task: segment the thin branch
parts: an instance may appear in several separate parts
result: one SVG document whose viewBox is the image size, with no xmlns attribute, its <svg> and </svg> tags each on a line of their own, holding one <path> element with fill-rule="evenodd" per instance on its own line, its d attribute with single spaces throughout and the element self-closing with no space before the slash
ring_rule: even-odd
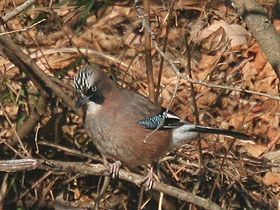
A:
<svg viewBox="0 0 280 210">
<path fill-rule="evenodd" d="M 37 169 L 51 171 L 60 172 L 73 173 L 85 175 L 106 176 L 110 176 L 110 170 L 109 166 L 107 166 L 100 164 L 91 164 L 87 165 L 83 162 L 67 162 L 51 160 L 33 159 L 34 161 L 30 161 L 30 159 L 26 159 L 32 163 L 32 168 L 30 165 L 30 169 L 34 170 L 35 165 Z M 194 195 L 190 193 L 169 185 L 155 181 L 153 185 L 152 189 L 187 202 L 206 209 L 217 210 L 223 210 L 220 206 L 207 199 Z M 138 186 L 141 186 L 145 177 L 127 171 L 122 168 L 119 173 L 119 179 L 132 183 Z M 3 164 L 7 165 L 7 161 L 1 161 L 0 162 L 0 170 Z M 17 160 L 24 164 L 24 159 L 20 160 Z M 11 165 L 11 168 L 13 168 L 11 161 L 8 161 Z M 12 162 L 16 164 L 17 159 Z M 36 164 L 34 164 L 35 160 Z M 6 172 L 6 170 L 3 171 Z"/>
<path fill-rule="evenodd" d="M 12 129 L 14 133 L 15 137 L 17 140 L 21 148 L 26 156 L 30 156 L 29 155 L 27 151 L 22 142 L 22 141 L 14 127 L 11 121 L 6 113 L 6 111 L 5 111 L 3 106 L 1 102 L 0 101 L 0 106 L 5 117 Z"/>
<path fill-rule="evenodd" d="M 175 0 L 170 3 L 170 9 L 168 18 L 167 22 L 166 31 L 163 43 L 163 50 L 161 50 L 165 53 L 167 47 L 169 32 L 170 32 L 171 24 L 172 17 L 175 3 Z M 158 103 L 158 99 L 160 92 L 161 81 L 163 70 L 164 59 L 165 58 L 161 57 L 159 68 L 158 78 L 156 90 L 155 97 L 155 102 Z"/>
<path fill-rule="evenodd" d="M 163 56 L 173 69 L 176 73 L 178 75 L 183 79 L 190 83 L 196 84 L 209 87 L 210 88 L 216 89 L 227 90 L 238 92 L 246 93 L 254 95 L 262 96 L 268 98 L 280 101 L 280 97 L 279 96 L 275 96 L 268 94 L 250 90 L 242 88 L 240 88 L 229 86 L 210 83 L 199 80 L 192 79 L 180 73 L 179 70 L 173 62 L 166 54 L 162 52 L 160 48 L 158 46 L 155 48 L 161 56 Z M 88 55 L 93 55 L 103 59 L 109 60 L 111 62 L 110 63 L 118 65 L 122 68 L 128 68 L 135 69 L 129 65 L 125 63 L 120 61 L 114 57 L 110 55 L 108 55 L 104 53 L 98 52 L 92 49 L 88 48 L 80 48 L 81 53 L 82 52 L 87 52 Z M 57 49 L 52 49 L 44 50 L 45 55 L 53 54 L 58 52 L 63 53 L 78 53 L 77 49 L 73 48 L 61 48 Z M 42 54 L 38 52 L 34 52 L 36 53 L 31 53 L 31 58 L 35 58 L 35 57 L 39 58 Z"/>
<path fill-rule="evenodd" d="M 141 14 L 141 9 L 138 5 L 139 5 L 139 0 L 135 0 L 135 5 L 136 10 L 140 15 L 138 15 L 142 22 L 142 26 L 146 28 L 146 30 L 150 32 L 151 34 L 151 38 L 155 47 L 156 51 L 168 62 L 175 72 L 178 78 L 182 78 L 189 82 L 194 84 L 198 84 L 213 88 L 219 89 L 223 89 L 235 91 L 248 93 L 266 97 L 277 100 L 280 100 L 280 96 L 272 96 L 268 94 L 248 90 L 244 89 L 231 87 L 227 86 L 213 84 L 197 80 L 191 79 L 190 77 L 182 75 L 179 70 L 173 62 L 159 47 L 157 42 L 155 33 L 153 33 L 146 23 L 143 15 L 141 15 L 143 12 Z M 274 53 L 278 56 L 273 56 L 273 58 L 271 62 L 273 66 L 275 66 L 280 69 L 279 59 L 280 55 L 280 47 L 277 48 L 277 49 L 279 53 Z M 248 8 L 246 9 L 253 9 L 250 7 L 255 7 L 251 5 L 251 3 L 255 1 L 251 0 L 246 5 Z M 273 44 L 273 49 L 280 44 L 279 37 L 278 35 L 277 38 L 277 44 Z M 268 26 L 274 33 L 275 29 L 271 29 L 271 25 Z M 243 4 L 246 4 L 242 1 L 241 0 L 237 1 L 233 1 L 239 3 L 239 1 L 243 2 Z M 280 71 L 275 73 L 278 75 L 279 78 Z M 259 7 L 254 8 L 258 11 L 257 9 L 259 9 L 262 11 Z M 264 23 L 266 23 L 268 19 L 265 19 Z"/>
<path fill-rule="evenodd" d="M 31 112 L 31 114 L 21 127 L 17 130 L 19 138 L 23 138 L 28 135 L 31 130 L 40 122 L 42 115 L 42 114 L 46 112 L 47 106 L 48 98 L 44 98 L 43 96 L 40 96 L 37 101 L 37 105 Z"/>
<path fill-rule="evenodd" d="M 4 144 L 12 151 L 19 157 L 22 158 L 26 158 L 26 156 L 25 156 L 20 153 L 14 148 L 13 147 L 13 146 L 6 142 L 6 140 L 1 139 L 1 136 L 0 139 L 0 144 Z M 1 172 L 1 168 L 0 170 Z"/>
<path fill-rule="evenodd" d="M 21 69 L 30 76 L 38 87 L 41 87 L 41 91 L 46 90 L 45 95 L 50 95 L 46 92 L 50 92 L 47 90 L 50 90 L 68 106 L 72 108 L 77 114 L 81 116 L 82 115 L 81 110 L 77 110 L 75 107 L 75 103 L 74 102 L 71 98 L 62 91 L 62 88 L 53 82 L 48 75 L 41 70 L 38 65 L 36 65 L 32 59 L 27 55 L 22 52 L 17 45 L 10 41 L 10 39 L 6 35 L 4 36 L 0 36 L 0 43 L 3 47 L 3 51 L 8 58 L 20 69 Z"/>
<path fill-rule="evenodd" d="M 240 88 L 235 88 L 235 87 L 220 85 L 211 83 L 203 82 L 205 81 L 195 80 L 186 76 L 182 75 L 179 70 L 176 66 L 171 60 L 171 59 L 166 56 L 166 54 L 164 54 L 158 46 L 156 42 L 155 48 L 161 56 L 163 56 L 168 62 L 176 73 L 178 75 L 183 79 L 184 79 L 189 82 L 195 84 L 197 84 L 209 87 L 211 88 L 229 90 L 239 92 L 247 93 L 257 95 L 262 96 L 280 101 L 280 97 L 278 96 L 274 96 L 267 94 L 249 90 Z"/>
<path fill-rule="evenodd" d="M 144 16 L 144 22 L 146 23 L 147 27 L 144 27 L 145 31 L 144 37 L 145 39 L 144 44 L 145 42 L 145 54 L 146 68 L 146 72 L 148 80 L 149 93 L 149 97 L 151 101 L 156 102 L 155 93 L 155 88 L 153 74 L 153 67 L 151 51 L 151 43 L 150 32 L 146 29 L 150 28 L 150 0 L 143 0 L 144 12 L 145 12 L 143 18 Z"/>
<path fill-rule="evenodd" d="M 14 33 L 23 32 L 28 30 L 45 21 L 47 20 L 45 19 L 43 19 L 25 28 L 11 31 L 5 32 L 0 33 L 0 36 L 6 35 Z"/>
<path fill-rule="evenodd" d="M 220 85 L 211 83 L 204 82 L 199 80 L 195 80 L 185 76 L 183 76 L 181 77 L 191 83 L 196 84 L 202 85 L 205 86 L 212 88 L 219 89 L 229 90 L 239 92 L 251 94 L 256 95 L 263 96 L 268 98 L 273 99 L 280 101 L 280 97 L 278 96 L 274 96 L 267 94 L 255 91 L 253 91 L 241 88 L 237 88 L 229 86 Z"/>
<path fill-rule="evenodd" d="M 34 3 L 37 0 L 27 0 L 27 1 L 14 9 L 14 10 L 8 13 L 4 16 L 2 18 L 3 21 L 6 22 L 16 16 L 22 12 Z"/>
<path fill-rule="evenodd" d="M 86 153 L 82 152 L 78 150 L 68 148 L 61 145 L 50 143 L 52 141 L 47 139 L 45 141 L 41 141 L 37 144 L 50 147 L 57 149 L 57 150 L 66 152 L 68 154 L 74 155 L 78 157 L 81 157 L 88 158 L 95 161 L 100 162 L 102 162 L 102 159 L 99 158 L 99 156 L 93 156 Z"/>
<path fill-rule="evenodd" d="M 192 103 L 193 105 L 196 122 L 197 126 L 198 125 L 200 124 L 199 119 L 199 111 L 196 102 L 196 96 L 193 83 L 190 83 L 191 91 Z M 185 35 L 186 56 L 187 54 L 187 71 L 189 78 L 192 78 L 191 59 L 191 54 L 189 44 L 187 39 L 187 35 L 186 37 Z M 203 158 L 201 140 L 202 139 L 198 138 L 198 149 L 199 163 L 202 169 L 203 163 Z"/>
</svg>

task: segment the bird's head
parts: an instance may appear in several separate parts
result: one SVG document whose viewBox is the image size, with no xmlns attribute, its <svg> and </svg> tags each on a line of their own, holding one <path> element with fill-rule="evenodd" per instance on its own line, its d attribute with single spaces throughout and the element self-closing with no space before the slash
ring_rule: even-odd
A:
<svg viewBox="0 0 280 210">
<path fill-rule="evenodd" d="M 104 92 L 109 89 L 110 89 L 111 83 L 108 78 L 105 74 L 97 65 L 93 64 L 89 65 L 83 66 L 75 76 L 74 79 L 74 84 L 77 95 L 77 100 L 76 105 L 78 108 L 88 103 L 89 102 L 93 102 L 97 104 L 101 104 L 103 103 L 105 98 L 104 96 Z"/>
</svg>

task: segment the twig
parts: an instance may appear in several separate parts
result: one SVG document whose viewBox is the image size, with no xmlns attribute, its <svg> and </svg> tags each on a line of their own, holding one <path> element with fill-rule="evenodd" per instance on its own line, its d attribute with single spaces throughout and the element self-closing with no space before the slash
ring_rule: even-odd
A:
<svg viewBox="0 0 280 210">
<path fill-rule="evenodd" d="M 105 175 L 104 179 L 101 189 L 98 188 L 100 188 L 100 184 L 102 177 L 99 178 L 98 186 L 97 191 L 97 198 L 95 198 L 95 204 L 94 202 L 95 208 L 94 210 L 98 210 L 99 208 L 99 203 L 102 197 L 106 191 L 106 190 L 108 187 L 110 183 L 110 177 L 106 176 Z"/>
<path fill-rule="evenodd" d="M 33 4 L 36 0 L 27 0 L 26 2 L 21 5 L 17 7 L 12 11 L 8 13 L 4 16 L 2 18 L 3 21 L 6 22 L 14 17 L 19 14 Z"/>
<path fill-rule="evenodd" d="M 210 199 L 212 200 L 214 193 L 215 188 L 217 185 L 221 177 L 221 172 L 224 166 L 226 158 L 229 152 L 234 144 L 236 140 L 235 138 L 232 142 L 231 140 L 231 142 L 228 149 L 225 153 L 219 168 L 219 173 L 214 182 L 210 193 Z"/>
<path fill-rule="evenodd" d="M 43 19 L 33 24 L 32 25 L 25 28 L 11 31 L 5 32 L 0 33 L 0 36 L 6 35 L 14 33 L 23 32 L 28 30 L 45 21 L 47 20 L 45 19 Z"/>
<path fill-rule="evenodd" d="M 187 81 L 187 82 L 200 85 L 215 89 L 228 90 L 238 92 L 246 93 L 254 95 L 262 96 L 268 98 L 280 101 L 280 97 L 279 96 L 275 96 L 264 93 L 253 91 L 247 89 L 234 87 L 230 86 L 222 85 L 211 83 L 206 82 L 199 80 L 192 79 L 180 73 L 178 68 L 176 66 L 170 59 L 168 56 L 167 56 L 162 52 L 161 51 L 160 55 L 164 57 L 175 71 L 177 75 L 181 75 L 181 78 Z M 125 63 L 120 61 L 112 56 L 104 53 L 98 52 L 92 49 L 88 48 L 80 48 L 81 52 L 87 52 L 92 55 L 108 60 L 112 63 L 120 65 L 121 68 L 130 68 L 135 69 L 129 65 Z M 62 48 L 58 49 L 53 49 L 45 50 L 45 55 L 51 54 L 59 52 L 64 53 L 77 53 L 78 51 L 74 48 Z M 40 57 L 42 53 L 36 52 L 37 53 L 31 54 L 31 58 Z M 156 48 L 157 52 L 158 50 L 162 51 L 158 48 Z"/>
<path fill-rule="evenodd" d="M 43 113 L 46 111 L 47 107 L 47 98 L 45 98 L 41 95 L 38 99 L 36 104 L 38 105 L 31 111 L 31 115 L 29 117 L 24 123 L 18 130 L 18 136 L 21 138 L 23 138 L 28 135 L 28 134 L 37 124 L 41 119 Z"/>
<path fill-rule="evenodd" d="M 143 204 L 139 210 L 141 210 L 145 209 L 146 205 L 150 202 L 151 198 L 150 196 L 149 198 L 147 198 L 145 202 Z M 142 188 L 141 189 L 142 191 Z"/>
<path fill-rule="evenodd" d="M 189 82 L 194 84 L 198 84 L 213 88 L 219 89 L 223 89 L 235 91 L 248 93 L 266 97 L 277 100 L 280 100 L 280 97 L 276 96 L 272 96 L 267 94 L 248 90 L 239 88 L 235 88 L 228 86 L 213 84 L 197 80 L 192 79 L 187 76 L 183 76 L 180 72 L 179 70 L 170 58 L 160 49 L 156 40 L 156 38 L 155 34 L 151 32 L 151 30 L 145 22 L 144 18 L 143 20 L 143 16 L 139 15 L 139 18 L 141 18 L 143 27 L 147 27 L 147 31 L 150 31 L 152 40 L 155 48 L 158 53 L 168 62 L 175 72 L 178 78 L 182 78 Z M 271 63 L 274 64 L 280 68 L 279 59 L 280 56 L 276 56 L 276 61 Z M 138 11 L 142 8 L 136 6 L 136 10 L 141 14 L 142 13 Z M 277 44 L 274 44 L 273 49 L 277 46 L 278 46 L 280 42 L 277 42 Z M 135 4 L 139 4 L 137 0 L 135 0 Z M 278 50 L 277 52 L 280 51 L 280 46 Z M 280 77 L 279 74 L 275 73 Z M 251 4 L 252 0 L 250 0 Z"/>
<path fill-rule="evenodd" d="M 171 98 L 169 106 L 167 107 L 166 114 L 167 114 L 168 111 L 172 104 L 177 92 L 179 84 L 179 80 L 182 78 L 193 84 L 199 84 L 211 87 L 214 87 L 222 89 L 226 89 L 230 89 L 230 87 L 222 86 L 225 88 L 223 88 L 219 85 L 211 85 L 211 86 L 207 83 L 202 81 L 194 80 L 188 76 L 183 76 L 179 70 L 176 66 L 159 47 L 156 39 L 156 35 L 152 32 L 145 18 L 145 15 L 140 5 L 139 0 L 135 0 L 135 8 L 138 14 L 138 15 L 142 22 L 142 25 L 145 29 L 145 31 L 150 32 L 151 39 L 157 52 L 168 62 L 175 72 L 177 77 L 177 81 L 176 86 L 174 89 L 172 98 Z M 162 119 L 160 123 L 157 127 L 157 128 L 152 131 L 144 140 L 144 142 L 148 142 L 147 141 L 162 125 L 166 117 L 166 115 L 162 117 Z M 258 95 L 262 95 L 263 96 L 268 94 L 258 93 L 260 92 L 254 92 Z M 280 97 L 276 96 L 271 96 L 275 99 L 280 100 Z M 240 91 L 238 92 L 246 92 L 245 90 L 236 88 L 238 89 L 235 89 Z M 255 91 L 250 91 L 253 92 Z"/>
<path fill-rule="evenodd" d="M 267 94 L 259 92 L 249 90 L 240 88 L 236 88 L 228 86 L 220 85 L 211 83 L 203 82 L 205 81 L 195 80 L 186 76 L 182 75 L 179 70 L 173 62 L 161 51 L 157 44 L 156 43 L 155 48 L 161 56 L 162 56 L 166 59 L 178 76 L 187 81 L 194 84 L 198 84 L 212 88 L 228 90 L 234 91 L 247 93 L 257 95 L 262 96 L 280 101 L 280 97 L 278 96 L 274 96 Z"/>
<path fill-rule="evenodd" d="M 97 162 L 102 162 L 102 161 L 99 157 L 98 159 L 99 155 L 98 157 L 92 156 L 86 153 L 82 152 L 78 150 L 72 149 L 56 144 L 50 143 L 50 140 L 45 140 L 47 141 L 39 141 L 38 144 L 41 145 L 51 147 L 61 151 L 63 151 L 72 155 L 78 156 L 79 157 L 88 158 Z"/>
<path fill-rule="evenodd" d="M 145 42 L 144 40 L 145 46 L 145 53 L 146 69 L 147 79 L 148 77 L 149 96 L 150 100 L 156 103 L 155 92 L 155 88 L 153 74 L 153 67 L 151 51 L 151 44 L 150 31 L 147 30 L 150 28 L 150 0 L 143 0 L 144 12 L 145 12 L 143 16 L 145 24 L 148 26 L 143 28 L 145 29 L 145 32 L 144 36 L 145 38 Z M 140 11 L 140 10 L 141 9 L 137 10 Z"/>
<path fill-rule="evenodd" d="M 20 138 L 12 123 L 9 118 L 5 111 L 3 106 L 1 102 L 0 101 L 0 106 L 5 117 L 11 127 L 18 142 L 21 148 L 26 156 L 30 156 L 29 155 Z"/>
<path fill-rule="evenodd" d="M 191 82 L 190 84 L 191 90 L 192 103 L 193 105 L 196 122 L 197 126 L 198 125 L 200 124 L 199 119 L 199 111 L 196 102 L 196 96 L 194 88 L 194 86 Z M 191 59 L 191 54 L 188 41 L 187 38 L 187 36 L 185 36 L 185 42 L 187 58 L 187 71 L 189 78 L 192 78 Z M 203 157 L 202 150 L 201 140 L 199 137 L 198 140 L 198 149 L 199 163 L 202 168 L 203 162 L 203 160 L 202 155 Z"/>
<path fill-rule="evenodd" d="M 100 58 L 98 59 L 103 59 L 102 62 L 105 60 L 110 64 L 114 64 L 118 66 L 119 68 L 124 70 L 129 69 L 133 69 L 131 70 L 135 71 L 137 70 L 132 67 L 131 68 L 131 64 L 126 64 L 126 63 L 119 60 L 111 55 L 105 53 L 99 52 L 93 49 L 87 48 L 79 48 L 79 51 L 77 48 L 73 47 L 67 47 L 63 48 L 45 49 L 41 50 L 43 51 L 45 55 L 51 55 L 57 53 L 85 53 L 88 55 L 92 55 L 89 57 Z M 38 51 L 35 51 L 35 49 L 31 49 L 29 50 L 33 52 L 28 55 L 33 59 L 43 57 L 42 52 Z M 7 70 L 11 69 L 14 65 L 15 64 L 9 64 L 11 65 L 7 65 Z"/>
<path fill-rule="evenodd" d="M 248 89 L 237 88 L 229 86 L 220 85 L 211 83 L 204 82 L 199 80 L 195 80 L 185 76 L 182 76 L 182 78 L 191 83 L 196 84 L 202 85 L 205 86 L 212 88 L 219 89 L 229 90 L 238 92 L 247 93 L 255 95 L 263 96 L 268 98 L 273 99 L 280 101 L 280 97 L 278 96 L 274 96 L 267 94 L 255 91 L 247 90 Z"/>
<path fill-rule="evenodd" d="M 162 210 L 162 206 L 164 194 L 161 192 L 160 194 L 158 206 L 158 210 Z"/>
<path fill-rule="evenodd" d="M 34 159 L 30 158 L 30 159 L 25 157 L 21 155 L 18 155 L 23 159 L 5 160 L 4 161 L 0 160 L 0 171 L 7 172 L 25 171 L 29 171 L 37 168 L 37 164 L 38 162 Z M 17 154 L 15 149 L 11 149 L 16 153 L 14 154 Z M 2 141 L 0 138 L 0 142 Z"/>
<path fill-rule="evenodd" d="M 54 83 L 39 67 L 39 66 L 34 63 L 32 59 L 21 51 L 18 46 L 9 40 L 7 36 L 0 36 L 0 43 L 3 47 L 3 51 L 8 58 L 17 66 L 22 69 L 26 73 L 33 78 L 33 82 L 46 91 L 45 95 L 48 95 L 48 90 L 52 90 L 55 95 L 59 98 L 64 101 L 65 104 L 73 109 L 78 115 L 82 116 L 82 111 L 75 108 L 75 104 L 73 100 L 67 95 L 62 91 L 61 87 Z"/>
<path fill-rule="evenodd" d="M 170 8 L 169 16 L 168 17 L 166 31 L 164 40 L 163 45 L 163 50 L 161 50 L 165 53 L 167 47 L 167 43 L 170 29 L 171 25 L 172 16 L 174 8 L 175 2 L 175 1 L 176 0 L 172 1 Z M 155 97 L 155 102 L 158 103 L 158 99 L 160 92 L 160 87 L 161 81 L 163 70 L 164 59 L 165 58 L 161 57 L 159 68 L 158 78 Z"/>
<path fill-rule="evenodd" d="M 145 16 L 146 16 L 144 12 L 143 12 L 139 2 L 140 2 L 139 0 L 135 0 L 135 8 L 138 14 L 138 15 L 142 22 L 142 25 L 145 29 L 145 31 L 149 32 L 154 45 L 158 52 L 161 52 L 163 58 L 166 55 L 161 51 L 156 41 L 155 40 L 155 34 L 151 32 L 151 30 L 149 26 L 149 23 L 146 21 Z M 181 76 L 182 75 L 177 74 L 176 83 L 176 85 L 173 91 L 172 97 L 168 106 L 166 109 L 165 113 L 159 124 L 152 132 L 148 134 L 144 140 L 144 143 L 148 141 L 148 140 L 162 125 L 163 124 L 169 110 L 176 96 L 177 91 L 178 89 Z M 179 71 L 178 69 L 178 73 L 180 73 Z"/>
<path fill-rule="evenodd" d="M 36 165 L 38 169 L 58 172 L 75 173 L 86 175 L 105 176 L 110 176 L 110 171 L 109 167 L 101 164 L 93 164 L 87 165 L 83 162 L 67 162 L 51 160 L 34 159 L 37 163 Z M 190 193 L 169 185 L 155 181 L 153 185 L 152 189 L 163 193 L 179 199 L 188 202 L 205 209 L 218 210 L 223 210 L 220 206 L 207 199 L 194 195 Z M 119 176 L 120 179 L 134 184 L 141 187 L 144 177 L 127 171 L 123 169 L 120 169 Z M 0 167 L 4 162 L 5 161 L 0 161 Z"/>
<path fill-rule="evenodd" d="M 61 80 L 56 77 L 51 77 L 51 80 L 55 81 L 54 82 L 62 87 L 67 88 L 65 89 L 69 90 L 73 92 L 74 91 L 72 86 L 71 85 L 66 83 L 62 80 Z"/>
<path fill-rule="evenodd" d="M 29 192 L 41 183 L 51 175 L 54 173 L 51 171 L 47 171 L 39 180 L 34 182 L 32 186 L 24 191 L 19 197 L 18 200 L 20 200 Z"/>
<path fill-rule="evenodd" d="M 142 186 L 140 188 L 140 193 L 138 202 L 137 206 L 137 210 L 141 210 L 143 205 L 142 204 L 143 199 L 144 195 L 145 188 L 146 187 Z"/>
</svg>

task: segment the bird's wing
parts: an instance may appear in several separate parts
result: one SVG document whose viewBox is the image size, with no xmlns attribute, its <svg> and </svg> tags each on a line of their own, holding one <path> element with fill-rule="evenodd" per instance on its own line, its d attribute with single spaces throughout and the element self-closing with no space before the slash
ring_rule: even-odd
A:
<svg viewBox="0 0 280 210">
<path fill-rule="evenodd" d="M 168 111 L 167 112 L 165 108 L 162 108 L 161 112 L 153 116 L 143 119 L 139 120 L 138 123 L 148 129 L 157 129 L 155 128 L 164 129 L 173 129 L 178 127 L 184 124 L 179 117 L 172 113 L 173 112 Z"/>
<path fill-rule="evenodd" d="M 252 140 L 255 138 L 251 136 L 234 130 L 223 129 L 219 128 L 215 128 L 204 126 L 191 124 L 181 120 L 180 118 L 173 113 L 169 111 L 167 113 L 166 109 L 162 108 L 162 111 L 156 115 L 143 119 L 138 121 L 138 123 L 148 129 L 157 129 L 155 128 L 164 129 L 176 129 L 173 131 L 183 137 L 183 139 L 188 139 L 189 132 L 190 133 L 198 133 L 219 134 L 229 136 L 245 140 Z"/>
</svg>

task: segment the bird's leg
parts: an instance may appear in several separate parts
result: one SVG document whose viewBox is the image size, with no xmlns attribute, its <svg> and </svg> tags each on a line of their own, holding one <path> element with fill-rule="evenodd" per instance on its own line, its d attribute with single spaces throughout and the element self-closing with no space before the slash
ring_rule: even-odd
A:
<svg viewBox="0 0 280 210">
<path fill-rule="evenodd" d="M 153 167 L 154 166 L 151 166 L 143 182 L 144 187 L 145 185 L 145 190 L 147 191 L 151 190 L 154 182 Z"/>
<path fill-rule="evenodd" d="M 110 174 L 114 180 L 116 178 L 119 176 L 119 171 L 121 166 L 121 162 L 119 161 L 117 161 L 111 164 L 109 164 L 110 168 Z"/>
</svg>

